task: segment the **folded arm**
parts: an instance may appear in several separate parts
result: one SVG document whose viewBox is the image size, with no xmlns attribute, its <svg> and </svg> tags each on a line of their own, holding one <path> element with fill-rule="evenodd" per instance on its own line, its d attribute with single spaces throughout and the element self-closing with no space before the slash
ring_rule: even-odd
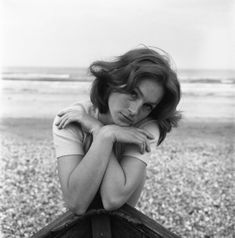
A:
<svg viewBox="0 0 235 238">
<path fill-rule="evenodd" d="M 111 155 L 101 186 L 101 191 L 100 189 L 103 204 L 106 210 L 112 210 L 117 208 L 128 202 L 139 186 L 143 183 L 145 179 L 146 167 L 146 161 L 150 154 L 146 152 L 143 154 L 138 146 L 134 144 L 126 144 L 126 151 L 124 154 L 124 156 L 120 162 L 120 164 L 112 151 Z M 156 140 L 152 140 L 151 147 L 156 147 L 156 142 L 159 136 L 159 131 L 156 126 L 152 127 L 147 125 L 142 129 L 153 132 Z M 135 205 L 138 199 L 138 196 L 133 203 L 133 200 L 131 205 Z M 136 195 L 139 196 L 140 192 Z"/>
<path fill-rule="evenodd" d="M 111 157 L 103 178 L 100 191 L 103 205 L 106 210 L 112 210 L 120 207 L 128 201 L 132 195 L 136 190 L 140 184 L 144 181 L 145 177 L 146 164 L 138 159 L 131 157 L 127 157 L 122 159 L 121 163 L 119 163 L 113 152 L 111 153 Z M 134 205 L 136 204 L 131 204 Z"/>
<path fill-rule="evenodd" d="M 119 164 L 113 152 L 113 145 L 114 141 L 130 144 L 138 154 L 144 154 L 144 152 L 150 150 L 149 139 L 153 139 L 153 135 L 144 129 L 121 127 L 114 125 L 103 126 L 101 122 L 85 113 L 79 105 L 75 111 L 73 108 L 61 113 L 55 125 L 54 129 L 56 133 L 60 133 L 58 128 L 65 128 L 64 132 L 68 132 L 72 122 L 77 122 L 88 131 L 92 131 L 93 135 L 93 141 L 87 153 L 82 155 L 77 152 L 70 151 L 66 154 L 58 158 L 58 168 L 61 185 L 65 200 L 69 208 L 78 214 L 84 213 L 93 199 L 101 184 L 101 195 L 104 207 L 107 209 L 114 209 L 127 202 L 144 178 L 146 165 L 140 160 L 132 156 L 125 156 Z M 67 142 L 75 148 L 80 144 L 76 141 L 66 141 L 61 144 L 62 149 Z M 78 133 L 74 133 L 76 137 Z"/>
<path fill-rule="evenodd" d="M 77 214 L 83 214 L 87 209 L 96 194 L 98 190 L 110 158 L 110 155 L 112 151 L 113 143 L 110 137 L 106 133 L 105 131 L 100 131 L 94 139 L 88 151 L 84 156 L 76 154 L 65 155 L 58 158 L 58 169 L 61 186 L 66 204 L 67 204 L 68 208 Z"/>
</svg>

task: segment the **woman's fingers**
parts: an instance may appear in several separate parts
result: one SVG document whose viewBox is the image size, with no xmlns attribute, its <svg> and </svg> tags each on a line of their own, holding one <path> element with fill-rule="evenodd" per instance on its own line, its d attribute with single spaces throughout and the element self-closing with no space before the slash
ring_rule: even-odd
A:
<svg viewBox="0 0 235 238">
<path fill-rule="evenodd" d="M 61 112 L 59 112 L 61 113 L 57 115 L 59 116 L 60 114 L 60 117 L 59 117 L 57 122 L 54 124 L 60 129 L 64 128 L 70 123 L 74 121 L 77 121 L 78 116 L 69 109 L 67 109 L 65 113 L 65 110 Z"/>
<path fill-rule="evenodd" d="M 66 109 L 61 111 L 57 114 L 59 117 L 60 117 L 67 113 L 69 111 Z"/>
<path fill-rule="evenodd" d="M 62 117 L 65 113 L 61 111 L 62 112 L 57 113 L 57 116 L 61 117 L 61 115 Z"/>
<path fill-rule="evenodd" d="M 143 142 L 142 144 L 141 142 L 140 150 L 141 154 L 144 154 L 146 152 L 150 152 L 151 151 L 150 146 L 148 142 Z"/>
<path fill-rule="evenodd" d="M 69 118 L 65 118 L 67 119 L 65 120 L 63 125 L 62 128 L 63 130 L 70 122 L 71 124 L 71 120 Z"/>
<path fill-rule="evenodd" d="M 66 114 L 67 113 L 71 112 L 73 110 L 70 108 L 68 108 L 66 109 L 61 110 L 59 113 L 56 114 L 60 117 Z"/>
<path fill-rule="evenodd" d="M 139 144 L 140 152 L 142 154 L 144 154 L 146 152 L 150 152 L 151 151 L 150 146 L 148 142 L 143 142 Z"/>
<path fill-rule="evenodd" d="M 131 127 L 122 127 L 114 125 L 110 127 L 110 128 L 114 136 L 116 141 L 126 143 L 135 144 L 138 146 L 140 153 L 150 152 L 151 151 L 150 144 L 150 140 L 154 138 L 154 136 L 150 133 L 149 132 L 142 129 Z"/>
<path fill-rule="evenodd" d="M 141 133 L 137 133 L 139 134 L 134 134 L 136 135 L 131 137 L 136 141 L 134 143 L 138 144 L 138 145 L 140 149 L 140 151 L 142 154 L 146 152 L 150 152 L 151 151 L 150 146 L 150 144 L 148 138 L 146 137 L 147 136 Z"/>
<path fill-rule="evenodd" d="M 62 115 L 59 117 L 58 117 L 56 122 L 55 123 L 56 126 L 59 126 L 60 125 L 63 118 L 64 118 L 64 114 Z"/>
<path fill-rule="evenodd" d="M 58 119 L 55 124 L 58 128 L 58 129 L 62 129 L 72 122 L 76 122 L 80 124 L 82 127 L 88 131 L 90 131 L 94 128 L 96 128 L 96 129 L 102 125 L 103 124 L 96 119 L 88 115 L 86 115 L 86 113 L 78 110 L 72 109 L 66 109 L 59 112 L 58 117 Z"/>
<path fill-rule="evenodd" d="M 144 146 L 144 150 L 143 153 L 148 152 L 152 151 L 151 150 L 149 142 L 146 140 L 147 141 L 143 142 Z"/>
<path fill-rule="evenodd" d="M 61 120 L 61 118 L 57 118 L 57 122 L 56 120 L 55 124 L 57 126 L 60 124 Z"/>
<path fill-rule="evenodd" d="M 149 141 L 147 141 L 146 146 L 146 152 L 151 152 L 151 149 Z"/>
<path fill-rule="evenodd" d="M 140 133 L 144 134 L 146 137 L 150 139 L 154 139 L 154 136 L 149 132 L 145 130 L 141 129 L 137 129 Z"/>
<path fill-rule="evenodd" d="M 57 125 L 58 129 L 62 129 L 65 121 L 67 119 L 63 117 L 63 119 L 62 117 L 60 121 Z"/>
<path fill-rule="evenodd" d="M 140 153 L 143 154 L 144 154 L 144 143 L 140 143 Z"/>
<path fill-rule="evenodd" d="M 63 116 L 61 119 L 60 123 L 58 124 L 58 128 L 61 129 L 65 128 L 65 126 L 69 124 L 70 121 L 68 116 Z"/>
</svg>

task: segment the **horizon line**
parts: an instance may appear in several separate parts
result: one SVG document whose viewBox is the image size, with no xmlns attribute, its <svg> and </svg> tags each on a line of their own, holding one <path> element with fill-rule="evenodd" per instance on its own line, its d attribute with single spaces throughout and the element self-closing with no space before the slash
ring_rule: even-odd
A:
<svg viewBox="0 0 235 238">
<path fill-rule="evenodd" d="M 87 69 L 90 67 L 88 66 L 27 66 L 23 65 L 25 66 L 0 66 L 0 72 L 5 69 L 5 70 L 9 68 L 9 69 L 14 68 L 49 68 L 53 69 L 58 68 L 65 68 L 69 69 L 71 68 L 76 69 L 74 68 L 83 69 Z M 235 71 L 235 68 L 208 68 L 200 67 L 202 68 L 194 67 L 196 68 L 190 67 L 186 67 L 184 68 L 178 68 L 174 69 L 177 71 L 178 70 L 222 70 L 227 71 L 225 70 L 231 71 Z"/>
</svg>

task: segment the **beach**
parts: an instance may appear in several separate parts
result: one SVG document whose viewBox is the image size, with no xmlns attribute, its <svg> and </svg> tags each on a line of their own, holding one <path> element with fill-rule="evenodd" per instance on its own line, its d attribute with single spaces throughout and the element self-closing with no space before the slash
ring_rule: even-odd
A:
<svg viewBox="0 0 235 238">
<path fill-rule="evenodd" d="M 233 220 L 235 212 L 234 201 L 234 125 L 235 97 L 233 84 L 191 84 L 183 83 L 182 88 L 182 100 L 178 109 L 183 111 L 183 118 L 178 127 L 169 134 L 163 144 L 154 151 L 147 169 L 147 178 L 144 190 L 137 205 L 138 209 L 172 231 L 183 237 L 220 238 L 226 237 L 233 238 L 234 226 Z M 65 210 L 57 176 L 55 156 L 53 146 L 51 128 L 53 118 L 59 110 L 77 101 L 89 99 L 90 82 L 51 82 L 3 80 L 1 90 L 1 121 L 0 125 L 1 141 L 1 173 L 0 178 L 4 185 L 0 190 L 2 229 L 3 237 L 28 237 L 53 220 Z"/>
<path fill-rule="evenodd" d="M 77 101 L 85 100 L 89 100 L 89 90 L 91 86 L 91 82 L 61 82 L 39 81 L 28 81 L 2 80 L 2 92 L 1 97 L 0 112 L 3 118 L 53 118 L 59 110 Z M 228 84 L 184 83 L 182 86 L 182 98 L 177 110 L 182 111 L 185 119 L 194 120 L 200 119 L 207 120 L 209 119 L 223 121 L 231 121 L 234 119 L 235 105 L 235 84 Z"/>
</svg>

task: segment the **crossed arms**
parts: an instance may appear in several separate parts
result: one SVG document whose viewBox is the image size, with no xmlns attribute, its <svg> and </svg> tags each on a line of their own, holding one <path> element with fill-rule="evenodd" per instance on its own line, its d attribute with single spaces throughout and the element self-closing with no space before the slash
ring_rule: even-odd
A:
<svg viewBox="0 0 235 238">
<path fill-rule="evenodd" d="M 127 148 L 129 147 L 141 156 L 150 151 L 150 140 L 158 137 L 158 128 L 155 126 L 154 137 L 152 128 L 150 133 L 148 124 L 141 129 L 132 127 L 122 127 L 115 125 L 102 125 L 101 122 L 85 113 L 81 107 L 73 108 L 63 112 L 61 114 L 54 123 L 54 134 L 59 133 L 60 128 L 64 128 L 67 134 L 72 127 L 71 123 L 76 119 L 82 127 L 93 133 L 93 140 L 89 149 L 84 155 L 78 154 L 69 154 L 58 157 L 58 169 L 61 186 L 66 204 L 71 210 L 77 214 L 84 214 L 99 189 L 101 196 L 104 208 L 108 210 L 116 209 L 127 202 L 134 206 L 140 194 L 140 186 L 144 183 L 146 168 L 146 164 L 142 161 L 134 156 L 126 155 L 119 161 L 117 159 L 113 151 L 113 146 L 115 142 L 127 143 Z"/>
</svg>

